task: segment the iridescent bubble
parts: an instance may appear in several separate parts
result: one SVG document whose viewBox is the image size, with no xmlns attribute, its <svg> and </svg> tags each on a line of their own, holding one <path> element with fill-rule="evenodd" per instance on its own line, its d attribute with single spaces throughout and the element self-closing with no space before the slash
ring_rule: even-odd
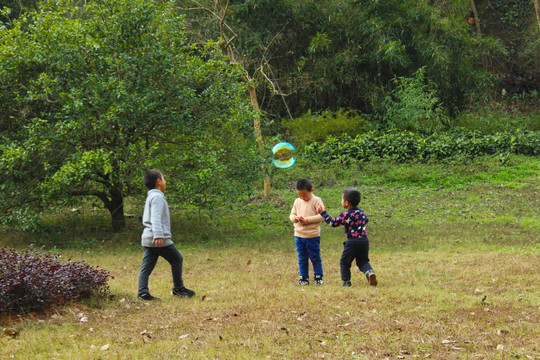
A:
<svg viewBox="0 0 540 360">
<path fill-rule="evenodd" d="M 296 152 L 294 146 L 289 143 L 285 142 L 280 142 L 272 147 L 273 158 L 272 162 L 276 167 L 281 168 L 288 168 L 292 166 L 296 160 Z"/>
</svg>

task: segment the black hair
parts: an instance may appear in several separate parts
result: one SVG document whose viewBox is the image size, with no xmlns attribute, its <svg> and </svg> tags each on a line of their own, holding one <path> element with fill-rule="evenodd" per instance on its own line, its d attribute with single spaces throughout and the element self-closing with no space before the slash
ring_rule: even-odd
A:
<svg viewBox="0 0 540 360">
<path fill-rule="evenodd" d="M 312 186 L 311 182 L 307 179 L 301 179 L 297 181 L 296 186 L 296 190 L 305 190 L 310 191 L 312 190 Z"/>
<path fill-rule="evenodd" d="M 361 195 L 359 191 L 352 189 L 347 189 L 343 191 L 343 198 L 344 200 L 349 202 L 353 207 L 358 207 L 356 206 L 360 203 L 361 197 Z"/>
<path fill-rule="evenodd" d="M 162 174 L 158 170 L 152 169 L 146 172 L 143 177 L 143 182 L 146 187 L 150 190 L 155 188 L 157 180 L 163 178 Z"/>
</svg>

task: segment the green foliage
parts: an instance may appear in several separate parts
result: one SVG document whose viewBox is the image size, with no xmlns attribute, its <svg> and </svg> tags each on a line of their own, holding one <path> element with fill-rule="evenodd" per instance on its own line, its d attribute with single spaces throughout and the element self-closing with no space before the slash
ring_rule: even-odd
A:
<svg viewBox="0 0 540 360">
<path fill-rule="evenodd" d="M 486 134 L 475 132 L 456 132 L 447 133 L 436 133 L 426 136 L 408 132 L 393 132 L 381 134 L 375 132 L 359 135 L 354 138 L 344 136 L 339 138 L 331 136 L 323 143 L 314 143 L 305 147 L 303 155 L 309 160 L 321 163 L 335 162 L 340 163 L 349 163 L 356 160 L 363 161 L 375 158 L 384 158 L 399 162 L 440 160 L 460 158 L 472 158 L 485 155 L 500 155 L 503 162 L 509 154 L 540 155 L 540 132 L 524 132 L 520 131 L 504 133 Z"/>
<path fill-rule="evenodd" d="M 0 22 L 7 24 L 11 23 L 12 21 L 28 11 L 36 11 L 39 9 L 38 0 L 2 0 L 0 3 Z"/>
<path fill-rule="evenodd" d="M 374 126 L 369 122 L 367 116 L 359 113 L 357 111 L 341 109 L 337 111 L 325 111 L 320 114 L 313 114 L 309 112 L 298 118 L 293 120 L 283 119 L 282 124 L 291 141 L 298 147 L 302 147 L 316 141 L 322 141 L 329 135 L 339 136 L 345 134 L 353 137 L 359 134 L 373 130 Z"/>
<path fill-rule="evenodd" d="M 495 54 L 504 54 L 504 48 L 492 38 L 477 38 L 471 35 L 461 13 L 443 14 L 436 8 L 420 0 L 387 0 L 367 2 L 326 0 L 322 1 L 293 0 L 253 1 L 232 1 L 225 20 L 232 30 L 225 29 L 226 34 L 234 37 L 234 45 L 238 52 L 236 58 L 254 79 L 261 102 L 261 107 L 271 117 L 284 118 L 291 109 L 294 117 L 299 117 L 310 109 L 314 112 L 344 108 L 353 109 L 380 119 L 384 113 L 383 101 L 396 86 L 392 79 L 401 78 L 412 78 L 418 69 L 425 67 L 424 78 L 434 84 L 440 104 L 452 114 L 485 94 L 493 83 L 494 77 L 483 68 L 483 60 Z M 193 38 L 218 38 L 221 24 L 207 11 L 185 11 Z M 222 15 L 225 10 L 223 4 L 203 0 L 198 2 Z M 180 2 L 186 8 L 191 9 L 196 5 L 194 1 L 185 0 Z"/>
<path fill-rule="evenodd" d="M 468 130 L 481 132 L 487 134 L 492 134 L 498 132 L 506 132 L 519 130 L 540 131 L 540 110 L 523 113 L 517 109 L 509 110 L 502 105 L 504 104 L 490 103 L 485 105 L 479 104 L 478 106 L 462 112 L 457 116 L 454 122 L 454 127 L 460 127 Z M 526 96 L 532 96 L 525 93 L 519 101 L 523 101 Z"/>
<path fill-rule="evenodd" d="M 421 132 L 430 132 L 442 130 L 446 121 L 442 106 L 437 97 L 435 85 L 433 82 L 425 79 L 425 68 L 419 68 L 412 78 L 402 77 L 395 79 L 396 87 L 392 92 L 391 96 L 387 96 L 383 103 L 385 111 L 383 118 L 387 127 L 401 130 L 405 130 Z"/>
<path fill-rule="evenodd" d="M 504 47 L 504 53 L 492 53 L 488 56 L 482 56 L 482 66 L 488 70 L 496 73 L 501 81 L 497 93 L 504 88 L 509 93 L 520 93 L 524 91 L 539 90 L 540 62 L 540 33 L 532 0 L 501 0 L 487 1 L 483 0 L 478 2 L 478 10 L 481 21 L 483 36 L 497 39 Z"/>
<path fill-rule="evenodd" d="M 0 115 L 0 171 L 6 175 L 0 180 L 3 221 L 16 220 L 26 207 L 36 213 L 51 206 L 68 204 L 76 196 L 98 197 L 112 214 L 115 231 L 123 227 L 123 197 L 142 193 L 141 174 L 149 167 L 162 169 L 186 201 L 201 202 L 197 194 L 206 188 L 205 198 L 215 201 L 219 194 L 224 200 L 238 196 L 255 176 L 257 160 L 251 124 L 254 114 L 246 98 L 241 69 L 227 61 L 212 42 L 194 45 L 187 41 L 183 19 L 172 2 L 118 1 L 111 2 L 96 1 L 77 8 L 68 0 L 44 5 L 40 12 L 24 16 L 13 22 L 12 28 L 0 30 L 0 104 L 4 110 Z"/>
</svg>

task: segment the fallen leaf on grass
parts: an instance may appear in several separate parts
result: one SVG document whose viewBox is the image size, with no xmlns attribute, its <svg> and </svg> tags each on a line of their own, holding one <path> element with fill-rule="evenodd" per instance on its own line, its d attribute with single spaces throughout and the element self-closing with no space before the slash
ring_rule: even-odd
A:
<svg viewBox="0 0 540 360">
<path fill-rule="evenodd" d="M 251 265 L 252 261 L 250 260 L 248 260 L 246 265 L 248 266 Z"/>
<path fill-rule="evenodd" d="M 9 337 L 14 338 L 18 336 L 19 335 L 19 331 L 14 329 L 4 328 L 2 331 L 2 335 L 6 337 Z"/>
<path fill-rule="evenodd" d="M 497 335 L 502 336 L 500 335 L 505 335 L 509 334 L 509 331 L 507 330 L 501 329 L 497 331 Z"/>
<path fill-rule="evenodd" d="M 84 316 L 80 318 L 80 322 L 84 322 L 82 323 L 87 322 L 88 322 L 88 318 Z"/>
<path fill-rule="evenodd" d="M 184 334 L 186 335 L 182 335 L 177 338 L 180 339 L 186 338 L 190 335 L 188 334 Z"/>
<path fill-rule="evenodd" d="M 500 344 L 498 345 L 497 345 L 496 349 L 499 351 L 504 351 L 505 348 L 504 345 Z"/>
<path fill-rule="evenodd" d="M 449 340 L 442 340 L 441 343 L 444 344 L 452 344 L 456 342 L 457 341 Z"/>
<path fill-rule="evenodd" d="M 151 338 L 151 332 L 146 331 L 148 330 L 144 330 L 141 332 L 140 333 L 143 337 L 144 339 L 144 336 L 148 336 L 146 337 Z"/>
<path fill-rule="evenodd" d="M 347 324 L 342 324 L 336 325 L 339 327 L 347 327 L 351 324 L 349 323 L 345 323 Z"/>
<path fill-rule="evenodd" d="M 105 351 L 109 349 L 110 345 L 108 344 L 103 345 L 100 349 L 101 351 Z"/>
</svg>

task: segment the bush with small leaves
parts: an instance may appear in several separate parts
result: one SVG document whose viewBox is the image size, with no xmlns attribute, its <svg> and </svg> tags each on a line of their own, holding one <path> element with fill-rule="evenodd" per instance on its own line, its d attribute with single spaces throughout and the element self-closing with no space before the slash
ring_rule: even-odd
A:
<svg viewBox="0 0 540 360">
<path fill-rule="evenodd" d="M 505 132 L 490 134 L 456 130 L 448 133 L 434 133 L 430 135 L 408 132 L 390 132 L 386 133 L 370 132 L 358 135 L 354 138 L 344 134 L 340 137 L 330 136 L 323 142 L 313 142 L 305 147 L 302 156 L 313 162 L 326 163 L 330 162 L 347 163 L 353 160 L 366 161 L 372 158 L 384 158 L 402 162 L 415 161 L 437 161 L 449 159 L 467 159 L 487 155 L 506 156 L 510 154 L 518 154 L 530 156 L 540 156 L 540 131 L 523 131 Z"/>
<path fill-rule="evenodd" d="M 0 313 L 21 313 L 29 311 L 40 311 L 52 306 L 80 300 L 94 296 L 104 296 L 109 293 L 108 280 L 111 276 L 108 270 L 95 268 L 83 261 L 61 261 L 59 255 L 38 251 L 31 247 L 21 252 L 5 247 L 0 250 Z"/>
</svg>

